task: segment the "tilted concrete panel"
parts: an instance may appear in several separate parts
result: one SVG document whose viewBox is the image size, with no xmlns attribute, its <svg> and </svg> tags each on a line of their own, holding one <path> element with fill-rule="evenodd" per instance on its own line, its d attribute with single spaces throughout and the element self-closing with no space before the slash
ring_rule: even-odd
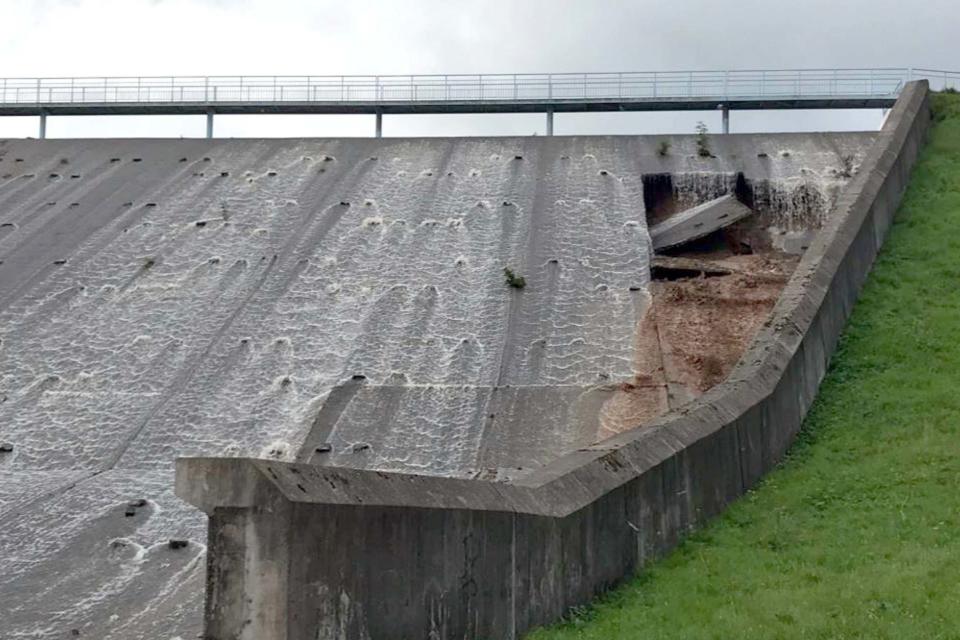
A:
<svg viewBox="0 0 960 640">
<path fill-rule="evenodd" d="M 675 215 L 649 229 L 654 250 L 659 250 L 677 246 L 703 237 L 720 229 L 728 226 L 753 213 L 751 209 L 740 203 L 735 195 L 729 194 L 704 203 Z"/>
</svg>

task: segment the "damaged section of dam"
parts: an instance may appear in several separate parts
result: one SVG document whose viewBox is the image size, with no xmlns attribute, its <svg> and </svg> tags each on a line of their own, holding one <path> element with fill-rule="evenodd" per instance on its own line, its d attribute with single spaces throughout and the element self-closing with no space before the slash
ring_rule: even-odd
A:
<svg viewBox="0 0 960 640">
<path fill-rule="evenodd" d="M 79 631 L 105 638 L 191 637 L 201 628 L 205 516 L 173 496 L 173 459 L 179 456 L 243 456 L 434 476 L 518 480 L 560 456 L 637 427 L 696 398 L 726 377 L 769 314 L 790 274 L 877 136 L 867 133 L 711 136 L 711 157 L 701 157 L 692 136 L 398 140 L 116 141 L 0 141 L 0 444 L 0 507 L 5 575 L 0 580 L 0 601 L 8 606 L 4 632 L 12 638 Z M 647 227 L 700 204 L 730 193 L 754 213 L 655 259 Z M 504 268 L 524 277 L 523 288 L 507 285 Z"/>
</svg>

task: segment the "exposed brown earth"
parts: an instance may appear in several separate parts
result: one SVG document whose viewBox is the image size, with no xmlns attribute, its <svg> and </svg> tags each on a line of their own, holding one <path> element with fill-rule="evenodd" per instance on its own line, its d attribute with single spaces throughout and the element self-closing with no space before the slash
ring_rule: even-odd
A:
<svg viewBox="0 0 960 640">
<path fill-rule="evenodd" d="M 684 402 L 704 392 L 727 376 L 770 313 L 797 261 L 797 257 L 784 254 L 729 256 L 715 260 L 716 265 L 731 268 L 730 275 L 653 282 L 654 316 L 663 355 L 666 379 L 671 387 L 671 406 Z M 675 397 L 684 392 L 688 397 Z"/>
<path fill-rule="evenodd" d="M 727 377 L 772 310 L 784 286 L 797 264 L 799 256 L 775 252 L 737 256 L 723 246 L 656 259 L 650 306 L 637 331 L 637 353 L 641 355 L 634 381 L 622 384 L 604 408 L 598 433 L 599 440 L 638 426 L 697 397 Z"/>
</svg>

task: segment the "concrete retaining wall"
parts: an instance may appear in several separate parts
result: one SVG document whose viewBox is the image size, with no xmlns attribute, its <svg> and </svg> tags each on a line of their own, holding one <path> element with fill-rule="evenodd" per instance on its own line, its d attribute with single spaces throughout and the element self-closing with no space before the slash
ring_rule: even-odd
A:
<svg viewBox="0 0 960 640">
<path fill-rule="evenodd" d="M 839 336 L 888 229 L 930 122 L 927 83 L 908 84 L 855 178 L 840 197 L 830 221 L 806 253 L 766 325 L 728 380 L 696 401 L 641 430 L 629 432 L 564 457 L 515 483 L 496 483 L 394 474 L 245 459 L 184 458 L 178 462 L 177 493 L 210 514 L 206 621 L 208 638 L 269 638 L 293 640 L 312 638 L 515 638 L 532 627 L 556 620 L 571 606 L 584 603 L 673 546 L 688 531 L 722 510 L 778 462 L 795 436 L 822 380 Z"/>
</svg>

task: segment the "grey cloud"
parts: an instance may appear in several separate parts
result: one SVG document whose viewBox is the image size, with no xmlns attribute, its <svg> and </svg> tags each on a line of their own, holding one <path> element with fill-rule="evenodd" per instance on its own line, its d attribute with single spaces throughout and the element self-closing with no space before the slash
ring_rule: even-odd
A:
<svg viewBox="0 0 960 640">
<path fill-rule="evenodd" d="M 4 12 L 3 32 L 10 37 L 0 39 L 0 76 L 62 75 L 461 73 L 880 66 L 956 67 L 955 33 L 960 11 L 955 0 L 924 0 L 908 6 L 893 0 L 740 0 L 724 3 L 707 0 L 483 0 L 351 0 L 43 0 L 29 3 L 16 0 Z M 386 133 L 507 132 L 489 118 L 418 119 L 387 119 Z M 680 115 L 666 122 L 653 117 L 613 118 L 593 115 L 594 128 L 630 131 L 679 127 L 688 132 L 695 121 Z M 225 121 L 218 131 L 226 135 L 292 134 L 289 122 L 266 118 Z M 797 126 L 875 127 L 878 119 L 876 112 L 855 117 L 796 113 Z M 97 127 L 53 119 L 52 135 L 80 135 Z M 767 127 L 778 119 L 739 114 L 734 127 Z M 149 132 L 149 126 L 118 120 L 117 131 Z M 529 129 L 527 122 L 517 119 L 506 130 Z M 22 125 L 0 121 L 0 134 Z M 558 119 L 558 130 L 573 124 L 574 118 Z M 314 131 L 313 120 L 303 120 L 304 127 Z M 348 122 L 327 117 L 327 124 Z M 192 126 L 183 134 L 196 135 Z"/>
</svg>

